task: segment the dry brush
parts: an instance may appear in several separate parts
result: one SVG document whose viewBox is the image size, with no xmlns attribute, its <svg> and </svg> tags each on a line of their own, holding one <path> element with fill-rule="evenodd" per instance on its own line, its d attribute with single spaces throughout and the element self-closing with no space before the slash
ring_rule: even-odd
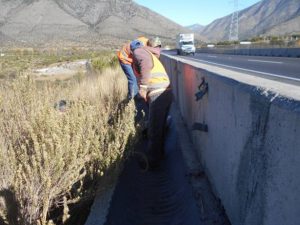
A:
<svg viewBox="0 0 300 225">
<path fill-rule="evenodd" d="M 86 198 L 90 198 L 93 192 L 86 181 L 93 181 L 118 167 L 122 161 L 125 150 L 131 148 L 136 139 L 136 130 L 134 124 L 134 103 L 122 103 L 127 91 L 125 78 L 118 69 L 107 69 L 96 77 L 86 79 L 81 82 L 71 82 L 66 85 L 48 83 L 38 84 L 29 77 L 21 78 L 9 83 L 3 83 L 0 87 L 0 223 L 11 224 L 45 224 L 64 223 L 69 219 L 69 205 Z M 61 99 L 66 99 L 66 108 L 61 110 L 53 105 Z M 60 207 L 64 213 L 58 216 L 52 212 Z"/>
</svg>

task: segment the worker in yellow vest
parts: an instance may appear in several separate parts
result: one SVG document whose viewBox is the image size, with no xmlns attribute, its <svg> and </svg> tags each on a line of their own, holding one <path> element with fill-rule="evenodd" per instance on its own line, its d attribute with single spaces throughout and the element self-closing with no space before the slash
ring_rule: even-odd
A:
<svg viewBox="0 0 300 225">
<path fill-rule="evenodd" d="M 122 46 L 121 50 L 119 50 L 117 54 L 119 61 L 121 67 L 127 78 L 128 82 L 128 97 L 129 99 L 133 99 L 138 93 L 138 90 L 137 81 L 132 68 L 132 55 L 130 49 L 130 41 Z M 147 44 L 148 40 L 148 39 L 144 37 L 140 37 L 136 40 L 138 40 L 145 45 Z"/>
<path fill-rule="evenodd" d="M 159 38 L 149 39 L 147 46 L 143 45 L 142 41 L 136 40 L 131 42 L 130 46 L 133 57 L 133 69 L 138 80 L 139 92 L 140 96 L 147 102 L 149 106 L 148 127 L 148 144 L 146 154 L 150 168 L 154 168 L 159 167 L 160 163 L 164 156 L 164 145 L 166 121 L 172 100 L 172 95 L 170 87 L 170 81 L 164 67 L 159 59 L 160 53 L 161 42 Z M 147 166 L 142 164 L 142 167 Z"/>
</svg>

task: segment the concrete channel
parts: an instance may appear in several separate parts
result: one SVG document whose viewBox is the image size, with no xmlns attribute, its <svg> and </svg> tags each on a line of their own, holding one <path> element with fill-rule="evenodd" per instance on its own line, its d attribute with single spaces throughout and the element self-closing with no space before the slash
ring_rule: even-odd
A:
<svg viewBox="0 0 300 225">
<path fill-rule="evenodd" d="M 114 189 L 113 196 L 110 191 L 104 198 L 102 194 L 95 201 L 86 225 L 174 225 L 230 225 L 219 201 L 214 196 L 209 183 L 201 166 L 187 134 L 186 128 L 177 109 L 175 102 L 171 108 L 172 122 L 169 128 L 165 144 L 166 158 L 164 159 L 160 168 L 153 171 L 142 171 L 138 165 L 138 155 L 131 157 L 127 162 Z M 144 152 L 147 140 L 142 140 L 136 148 L 137 152 Z M 110 202 L 107 198 L 111 198 Z"/>
</svg>

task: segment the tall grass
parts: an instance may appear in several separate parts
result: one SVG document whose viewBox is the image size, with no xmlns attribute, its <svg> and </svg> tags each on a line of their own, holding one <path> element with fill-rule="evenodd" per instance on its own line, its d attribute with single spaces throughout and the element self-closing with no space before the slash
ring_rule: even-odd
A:
<svg viewBox="0 0 300 225">
<path fill-rule="evenodd" d="M 3 83 L 0 87 L 0 223 L 29 225 L 30 224 L 63 224 L 67 222 L 69 217 L 69 206 L 85 198 L 89 198 L 93 191 L 89 189 L 87 181 L 93 181 L 118 167 L 123 158 L 124 151 L 131 148 L 135 141 L 136 133 L 134 125 L 134 103 L 121 103 L 126 96 L 127 92 L 125 76 L 117 69 L 107 69 L 99 76 L 87 79 L 79 83 L 72 82 L 63 86 L 51 83 L 38 84 L 29 77 L 21 78 L 9 83 Z M 65 98 L 67 105 L 66 110 L 61 111 L 54 107 L 55 102 Z M 63 214 L 56 215 L 53 211 L 58 208 L 62 209 Z"/>
</svg>

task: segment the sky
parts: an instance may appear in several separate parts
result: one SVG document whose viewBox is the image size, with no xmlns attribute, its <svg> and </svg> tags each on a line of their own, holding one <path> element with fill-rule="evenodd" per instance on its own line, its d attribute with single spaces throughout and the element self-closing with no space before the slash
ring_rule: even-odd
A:
<svg viewBox="0 0 300 225">
<path fill-rule="evenodd" d="M 135 2 L 148 8 L 166 17 L 183 26 L 193 25 L 197 23 L 203 25 L 207 25 L 214 20 L 230 14 L 234 11 L 234 0 L 134 0 Z M 243 9 L 248 7 L 260 1 L 261 0 L 239 0 L 239 9 Z"/>
</svg>

